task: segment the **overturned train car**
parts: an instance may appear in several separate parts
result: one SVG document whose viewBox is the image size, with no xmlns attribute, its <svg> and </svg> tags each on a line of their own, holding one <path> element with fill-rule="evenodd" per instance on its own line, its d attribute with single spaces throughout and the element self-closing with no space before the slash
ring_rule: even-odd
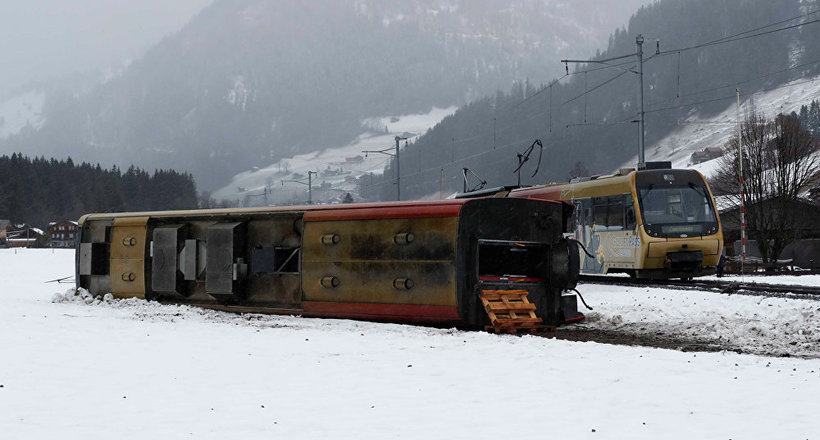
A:
<svg viewBox="0 0 820 440">
<path fill-rule="evenodd" d="M 103 214 L 88 214 L 81 219 L 76 262 L 76 285 L 95 294 L 111 293 L 117 298 L 136 297 L 241 312 L 293 314 L 311 317 L 346 318 L 400 322 L 453 324 L 468 327 L 485 326 L 489 320 L 477 295 L 483 290 L 526 290 L 538 316 L 552 326 L 578 317 L 574 297 L 563 292 L 574 287 L 578 277 L 578 249 L 562 236 L 573 207 L 569 204 L 522 199 L 488 198 L 480 199 L 396 203 Z"/>
</svg>

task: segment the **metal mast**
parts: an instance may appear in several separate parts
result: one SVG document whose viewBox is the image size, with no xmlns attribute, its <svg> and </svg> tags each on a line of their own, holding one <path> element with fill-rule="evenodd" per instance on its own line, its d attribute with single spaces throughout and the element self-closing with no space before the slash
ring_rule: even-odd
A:
<svg viewBox="0 0 820 440">
<path fill-rule="evenodd" d="M 366 158 L 368 153 L 375 153 L 388 155 L 396 158 L 396 174 L 397 196 L 397 201 L 401 200 L 400 173 L 400 144 L 399 144 L 401 140 L 407 140 L 406 137 L 395 136 L 395 153 L 388 152 L 389 148 L 382 150 L 362 150 L 363 154 L 364 152 Z"/>
<path fill-rule="evenodd" d="M 739 178 L 740 192 L 740 220 L 741 242 L 741 275 L 742 277 L 746 258 L 746 246 L 745 223 L 745 208 L 743 164 L 742 133 L 741 129 L 740 108 L 740 99 L 739 88 L 736 88 L 737 110 L 737 125 L 738 147 Z"/>
<path fill-rule="evenodd" d="M 637 169 L 645 169 L 645 121 L 644 98 L 643 75 L 643 51 L 642 46 L 645 40 L 640 33 L 636 38 L 637 51 L 633 54 L 624 55 L 601 60 L 573 60 L 565 59 L 560 61 L 564 63 L 600 64 L 620 70 L 637 74 L 639 79 L 639 118 L 637 122 L 639 123 L 639 148 Z M 624 68 L 609 63 L 613 61 L 624 59 L 633 56 L 637 56 L 637 71 L 630 68 Z M 566 70 L 569 76 L 568 64 Z"/>
<path fill-rule="evenodd" d="M 639 128 L 639 157 L 637 167 L 640 170 L 645 168 L 645 138 L 644 119 L 645 115 L 644 108 L 643 66 L 643 51 L 642 46 L 644 42 L 644 38 L 640 33 L 636 38 L 637 50 L 636 54 L 638 61 L 639 91 L 640 103 Z"/>
<path fill-rule="evenodd" d="M 319 173 L 313 171 L 308 171 L 308 183 L 298 180 L 281 180 L 282 186 L 284 186 L 284 183 L 289 182 L 302 184 L 308 186 L 308 204 L 312 204 L 312 175 Z"/>
</svg>

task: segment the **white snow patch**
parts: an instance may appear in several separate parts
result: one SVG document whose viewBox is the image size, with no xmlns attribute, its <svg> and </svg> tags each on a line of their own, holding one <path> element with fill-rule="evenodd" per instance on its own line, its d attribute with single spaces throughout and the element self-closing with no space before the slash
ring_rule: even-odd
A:
<svg viewBox="0 0 820 440">
<path fill-rule="evenodd" d="M 37 90 L 31 90 L 24 93 L 13 96 L 1 102 L 0 103 L 0 138 L 6 138 L 11 135 L 18 133 L 26 127 L 29 127 L 35 130 L 39 130 L 46 121 L 42 113 L 45 100 L 45 93 Z"/>
<path fill-rule="evenodd" d="M 232 105 L 239 107 L 244 112 L 246 108 L 250 94 L 249 90 L 245 84 L 245 79 L 243 75 L 238 75 L 233 78 L 233 87 L 227 92 L 226 100 Z"/>
</svg>

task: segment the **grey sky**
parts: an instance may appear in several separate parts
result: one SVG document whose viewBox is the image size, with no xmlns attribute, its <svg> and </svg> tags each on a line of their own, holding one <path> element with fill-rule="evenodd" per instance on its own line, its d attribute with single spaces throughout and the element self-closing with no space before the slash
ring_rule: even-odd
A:
<svg viewBox="0 0 820 440">
<path fill-rule="evenodd" d="M 165 36 L 178 30 L 192 17 L 214 0 L 0 0 L 0 90 L 0 94 L 26 83 L 78 72 L 92 72 L 130 58 L 134 58 Z"/>
</svg>

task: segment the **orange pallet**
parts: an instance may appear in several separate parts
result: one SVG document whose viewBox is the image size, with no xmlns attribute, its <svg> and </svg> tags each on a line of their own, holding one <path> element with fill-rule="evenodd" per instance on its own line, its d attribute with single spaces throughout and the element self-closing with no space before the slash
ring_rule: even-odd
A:
<svg viewBox="0 0 820 440">
<path fill-rule="evenodd" d="M 485 327 L 485 330 L 497 333 L 507 333 L 516 334 L 520 332 L 533 333 L 554 330 L 554 326 L 545 326 L 542 319 L 535 314 L 536 306 L 528 301 L 528 292 L 524 290 L 483 290 L 479 296 L 490 319 L 491 325 Z"/>
</svg>

